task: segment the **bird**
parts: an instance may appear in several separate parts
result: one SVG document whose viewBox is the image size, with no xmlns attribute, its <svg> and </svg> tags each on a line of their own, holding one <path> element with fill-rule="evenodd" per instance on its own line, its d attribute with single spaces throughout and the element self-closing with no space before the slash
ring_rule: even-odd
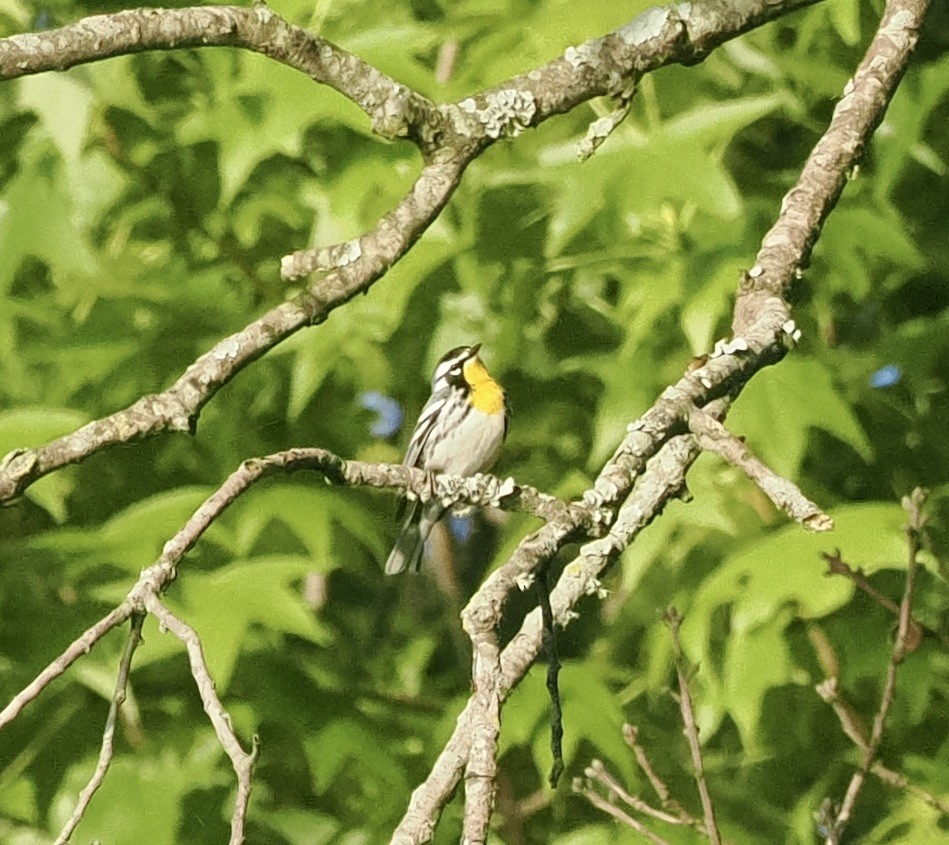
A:
<svg viewBox="0 0 949 845">
<path fill-rule="evenodd" d="M 481 344 L 470 346 L 459 346 L 446 353 L 437 364 L 433 373 L 431 394 L 418 417 L 403 463 L 427 472 L 468 476 L 491 469 L 498 457 L 508 431 L 510 415 L 504 390 L 491 376 L 479 356 Z M 386 575 L 419 570 L 425 543 L 433 527 L 448 508 L 437 500 L 424 503 L 417 500 L 410 503 L 399 535 L 385 565 Z M 399 513 L 404 512 L 407 503 L 404 499 L 400 502 Z"/>
</svg>

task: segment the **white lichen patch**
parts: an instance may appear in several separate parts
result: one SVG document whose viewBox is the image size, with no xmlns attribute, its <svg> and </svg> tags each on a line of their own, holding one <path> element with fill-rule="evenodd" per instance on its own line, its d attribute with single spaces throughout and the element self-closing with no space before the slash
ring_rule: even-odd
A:
<svg viewBox="0 0 949 845">
<path fill-rule="evenodd" d="M 599 57 L 599 42 L 585 42 L 577 46 L 568 46 L 564 54 L 564 59 L 572 66 L 576 68 L 586 65 L 592 65 L 596 63 Z"/>
<path fill-rule="evenodd" d="M 591 576 L 584 586 L 584 591 L 586 595 L 596 595 L 599 599 L 605 599 L 609 592 L 596 577 Z"/>
<path fill-rule="evenodd" d="M 274 17 L 274 13 L 264 2 L 256 2 L 253 4 L 255 16 L 261 23 L 266 24 L 270 22 Z"/>
<path fill-rule="evenodd" d="M 515 137 L 528 127 L 536 111 L 536 105 L 532 92 L 514 89 L 505 89 L 487 94 L 485 108 L 479 110 L 471 99 L 463 101 L 460 105 L 463 110 L 476 116 L 484 128 L 485 133 L 492 138 L 499 138 L 503 135 L 509 137 Z"/>
<path fill-rule="evenodd" d="M 717 340 L 710 357 L 714 358 L 739 352 L 744 352 L 749 350 L 749 345 L 746 339 L 740 336 L 736 336 L 730 340 L 724 339 Z"/>
<path fill-rule="evenodd" d="M 336 266 L 342 267 L 350 264 L 359 259 L 362 254 L 361 247 L 359 239 L 354 239 L 341 244 L 337 247 L 336 262 Z"/>
<path fill-rule="evenodd" d="M 782 325 L 782 329 L 786 343 L 793 347 L 795 345 L 800 341 L 802 334 L 800 330 L 793 319 L 789 319 Z"/>
<path fill-rule="evenodd" d="M 629 45 L 636 46 L 659 36 L 669 20 L 671 12 L 670 8 L 654 7 L 642 13 L 633 20 L 618 30 L 618 35 Z"/>
<path fill-rule="evenodd" d="M 212 353 L 213 357 L 219 360 L 235 359 L 237 357 L 240 347 L 238 340 L 234 338 L 227 338 L 215 346 Z"/>
<path fill-rule="evenodd" d="M 411 91 L 404 86 L 396 84 L 386 87 L 383 94 L 375 92 L 366 98 L 363 104 L 364 108 L 372 115 L 372 127 L 374 132 L 388 139 L 405 136 L 408 132 Z"/>
</svg>

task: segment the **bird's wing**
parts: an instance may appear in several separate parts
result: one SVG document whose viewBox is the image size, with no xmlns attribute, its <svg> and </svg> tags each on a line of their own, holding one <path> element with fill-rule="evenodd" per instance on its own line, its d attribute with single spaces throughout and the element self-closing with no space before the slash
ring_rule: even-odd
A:
<svg viewBox="0 0 949 845">
<path fill-rule="evenodd" d="M 431 395 L 427 403 L 423 408 L 415 427 L 403 463 L 408 466 L 417 467 L 421 466 L 421 459 L 427 443 L 439 414 L 446 400 L 450 396 L 450 391 L 440 391 Z"/>
<path fill-rule="evenodd" d="M 420 415 L 412 435 L 403 464 L 412 467 L 420 467 L 423 453 L 434 426 L 439 413 L 445 401 L 449 395 L 449 391 L 440 391 L 431 395 Z M 406 501 L 404 497 L 400 497 L 397 506 L 397 518 L 402 518 L 406 508 Z"/>
</svg>

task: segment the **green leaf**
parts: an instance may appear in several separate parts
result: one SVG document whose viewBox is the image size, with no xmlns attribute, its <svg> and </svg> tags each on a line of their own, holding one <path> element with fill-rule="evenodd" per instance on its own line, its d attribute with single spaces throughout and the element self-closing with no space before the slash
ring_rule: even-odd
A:
<svg viewBox="0 0 949 845">
<path fill-rule="evenodd" d="M 306 738 L 304 742 L 314 788 L 317 794 L 324 794 L 350 764 L 360 769 L 361 789 L 378 795 L 385 805 L 400 802 L 408 787 L 405 774 L 398 762 L 388 751 L 382 736 L 367 729 L 362 722 L 352 718 L 344 718 L 333 720 L 314 736 Z M 365 760 L 373 760 L 371 772 L 361 769 Z"/>
<path fill-rule="evenodd" d="M 375 523 L 360 504 L 354 502 L 347 489 L 326 487 L 321 477 L 313 472 L 311 485 L 285 484 L 254 492 L 238 510 L 237 553 L 244 555 L 252 553 L 255 544 L 269 524 L 274 520 L 291 529 L 295 536 L 306 548 L 310 555 L 311 569 L 327 574 L 340 566 L 338 554 L 352 547 L 351 539 L 355 538 L 377 558 L 381 558 L 387 551 L 386 545 Z"/>
<path fill-rule="evenodd" d="M 793 357 L 761 372 L 748 384 L 729 416 L 729 427 L 734 433 L 745 437 L 754 453 L 779 474 L 793 478 L 797 476 L 806 450 L 808 428 L 818 428 L 828 432 L 851 447 L 867 462 L 872 458 L 872 448 L 852 408 L 840 395 L 830 371 L 817 359 Z"/>
<path fill-rule="evenodd" d="M 202 640 L 209 668 L 219 690 L 223 691 L 229 685 L 238 656 L 244 647 L 251 628 L 257 625 L 274 632 L 293 635 L 324 647 L 332 640 L 329 630 L 304 603 L 297 584 L 315 567 L 309 559 L 290 554 L 233 561 L 226 567 L 212 573 L 191 572 L 179 581 L 166 599 L 179 615 L 195 628 Z"/>
<path fill-rule="evenodd" d="M 104 556 L 133 574 L 158 559 L 164 544 L 180 530 L 211 493 L 211 488 L 193 486 L 177 488 L 145 498 L 124 509 L 101 526 L 96 533 Z M 219 536 L 224 532 L 215 523 L 210 527 L 211 537 Z"/>
<path fill-rule="evenodd" d="M 256 165 L 277 152 L 296 158 L 301 151 L 302 136 L 312 114 L 313 106 L 321 97 L 334 96 L 328 92 L 321 92 L 307 76 L 275 63 L 261 67 L 258 56 L 220 51 L 202 56 L 209 72 L 215 74 L 216 86 L 206 92 L 206 101 L 178 126 L 179 142 L 192 143 L 208 140 L 216 142 L 220 149 L 221 204 L 226 206 L 241 188 Z"/>
<path fill-rule="evenodd" d="M 841 0 L 841 2 L 829 3 L 826 9 L 835 30 L 843 42 L 849 46 L 853 46 L 859 43 L 861 38 L 860 19 L 860 12 L 861 4 L 856 0 Z"/>
<path fill-rule="evenodd" d="M 0 205 L 0 254 L 5 258 L 0 265 L 0 295 L 7 291 L 22 260 L 29 255 L 38 258 L 50 267 L 55 281 L 64 284 L 68 278 L 75 285 L 75 277 L 95 276 L 100 269 L 72 215 L 73 201 L 64 178 L 62 162 L 58 156 L 40 147 L 34 147 L 22 159 L 18 172 L 5 187 L 3 201 Z M 49 209 L 57 209 L 57 214 L 51 214 Z"/>
<path fill-rule="evenodd" d="M 37 802 L 36 787 L 30 779 L 23 777 L 19 777 L 0 783 L 0 818 L 11 819 L 29 823 L 38 821 L 39 815 Z"/>
<path fill-rule="evenodd" d="M 88 421 L 88 417 L 82 413 L 73 409 L 37 406 L 28 406 L 0 412 L 0 458 L 14 449 L 42 445 L 77 429 Z M 45 510 L 59 523 L 66 519 L 66 500 L 74 488 L 74 480 L 71 472 L 61 470 L 37 481 L 28 488 L 25 495 Z"/>
<path fill-rule="evenodd" d="M 190 759 L 182 759 L 169 748 L 156 755 L 141 756 L 121 755 L 114 759 L 108 774 L 87 810 L 74 835 L 76 842 L 104 841 L 116 845 L 137 845 L 146 841 L 153 845 L 175 845 L 185 795 L 202 785 L 208 786 L 220 781 L 217 762 L 224 752 L 218 747 L 216 752 L 196 754 Z M 79 792 L 85 786 L 95 767 L 95 759 L 91 757 L 71 767 L 52 805 L 53 827 L 58 830 L 70 815 Z"/>
<path fill-rule="evenodd" d="M 681 630 L 682 646 L 691 660 L 702 667 L 698 679 L 705 693 L 696 697 L 701 701 L 702 730 L 710 736 L 726 712 L 734 718 L 749 749 L 755 749 L 757 718 L 760 702 L 769 687 L 790 681 L 793 673 L 786 650 L 777 640 L 792 617 L 807 619 L 824 617 L 847 604 L 855 588 L 849 579 L 827 576 L 827 565 L 819 555 L 840 548 L 846 559 L 870 573 L 882 568 L 905 568 L 905 513 L 897 504 L 873 503 L 841 507 L 831 512 L 836 527 L 831 534 L 809 534 L 796 525 L 785 526 L 727 558 L 700 586 L 695 593 Z M 726 655 L 721 659 L 713 643 L 724 635 Z M 728 619 L 723 630 L 722 614 Z"/>
<path fill-rule="evenodd" d="M 785 629 L 791 620 L 791 612 L 780 612 L 753 629 L 739 628 L 727 639 L 723 668 L 722 685 L 727 692 L 726 707 L 740 734 L 745 754 L 752 759 L 759 757 L 758 726 L 764 712 L 762 705 L 766 694 L 770 689 L 791 682 L 794 678 L 794 666 L 785 637 Z M 714 712 L 709 720 L 714 721 Z"/>
<path fill-rule="evenodd" d="M 327 845 L 337 842 L 341 826 L 340 822 L 332 816 L 317 812 L 310 808 L 302 809 L 273 809 L 256 806 L 254 814 L 256 823 L 268 826 L 291 845 Z"/>
<path fill-rule="evenodd" d="M 78 162 L 84 146 L 93 105 L 93 95 L 86 85 L 80 83 L 75 76 L 49 73 L 25 77 L 19 83 L 19 100 L 21 106 L 39 115 L 42 125 L 54 142 L 65 160 L 72 166 Z"/>
<path fill-rule="evenodd" d="M 725 315 L 730 312 L 743 262 L 739 259 L 735 258 L 724 262 L 712 273 L 706 276 L 707 280 L 698 292 L 690 296 L 683 307 L 681 321 L 683 330 L 688 338 L 691 350 L 694 355 L 705 353 L 713 347 L 715 330 Z"/>
</svg>

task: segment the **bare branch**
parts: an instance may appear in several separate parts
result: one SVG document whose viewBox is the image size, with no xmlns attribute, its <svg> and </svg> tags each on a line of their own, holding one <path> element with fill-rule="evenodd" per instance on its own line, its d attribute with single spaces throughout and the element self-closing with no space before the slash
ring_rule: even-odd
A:
<svg viewBox="0 0 949 845">
<path fill-rule="evenodd" d="M 763 242 L 756 264 L 745 276 L 732 321 L 737 337 L 729 350 L 709 358 L 667 390 L 647 413 L 629 427 L 628 434 L 583 500 L 607 507 L 628 497 L 607 537 L 587 545 L 577 559 L 567 566 L 551 598 L 560 625 L 569 621 L 574 602 L 587 591 L 598 591 L 597 577 L 636 534 L 684 484 L 684 473 L 699 452 L 693 440 L 674 436 L 692 404 L 719 418 L 753 372 L 781 359 L 797 334 L 783 296 L 816 242 L 822 222 L 838 198 L 848 174 L 879 121 L 905 68 L 927 5 L 926 0 L 891 0 L 879 29 L 828 128 L 812 154 L 796 187 L 785 198 L 778 220 Z M 568 523 L 551 523 L 523 541 L 510 560 L 493 573 L 464 610 L 463 621 L 471 639 L 490 637 L 500 618 L 508 594 L 548 561 L 576 529 Z M 475 705 L 470 700 L 428 779 L 415 790 L 406 813 L 392 837 L 394 845 L 413 845 L 429 840 L 442 807 L 457 784 L 471 746 L 471 716 Z M 541 632 L 539 610 L 527 616 L 520 632 L 500 654 L 504 696 L 522 677 L 539 653 Z M 714 410 L 707 405 L 712 399 L 720 403 Z M 638 476 L 636 491 L 629 494 Z"/>
<path fill-rule="evenodd" d="M 125 622 L 134 613 L 134 608 L 123 603 L 88 629 L 68 646 L 66 650 L 42 671 L 32 682 L 13 698 L 0 714 L 0 730 L 17 717 L 24 707 L 40 695 L 47 686 L 63 674 L 78 659 L 86 654 L 110 631 Z"/>
<path fill-rule="evenodd" d="M 497 763 L 497 742 L 500 729 L 501 687 L 500 651 L 496 635 L 482 633 L 473 640 L 474 652 L 472 674 L 474 689 L 471 701 L 470 728 L 472 738 L 465 771 L 465 805 L 462 841 L 468 845 L 483 845 L 487 842 L 488 828 L 493 809 L 496 787 Z"/>
<path fill-rule="evenodd" d="M 174 9 L 145 8 L 93 16 L 62 28 L 0 38 L 0 80 L 52 70 L 61 70 L 111 57 L 152 50 L 227 46 L 255 51 L 300 71 L 319 83 L 328 85 L 361 107 L 372 118 L 374 130 L 389 138 L 408 134 L 435 109 L 429 101 L 331 42 L 290 23 L 261 3 L 251 7 L 211 6 Z"/>
<path fill-rule="evenodd" d="M 833 520 L 813 502 L 806 498 L 795 483 L 778 475 L 753 454 L 744 443 L 734 436 L 717 420 L 700 409 L 694 408 L 689 411 L 688 420 L 690 429 L 697 436 L 699 444 L 703 449 L 716 453 L 743 471 L 772 501 L 779 509 L 811 531 L 827 531 L 833 528 Z"/>
<path fill-rule="evenodd" d="M 612 816 L 638 833 L 654 845 L 670 845 L 670 843 L 647 828 L 644 824 L 601 796 L 594 789 L 578 780 L 574 784 L 574 791 L 581 794 L 595 807 Z"/>
<path fill-rule="evenodd" d="M 252 783 L 252 772 L 257 753 L 257 740 L 255 736 L 251 752 L 245 752 L 234 732 L 230 717 L 216 693 L 214 682 L 207 667 L 200 639 L 196 631 L 172 613 L 153 592 L 145 600 L 145 608 L 158 619 L 161 625 L 183 642 L 187 650 L 192 675 L 196 683 L 202 703 L 222 747 L 230 759 L 237 778 L 238 789 L 231 824 L 230 845 L 241 845 L 244 840 L 244 830 Z"/>
<path fill-rule="evenodd" d="M 675 608 L 669 608 L 665 615 L 665 620 L 669 627 L 672 637 L 679 691 L 677 697 L 684 726 L 684 733 L 688 741 L 692 758 L 695 778 L 702 804 L 705 823 L 704 832 L 712 845 L 721 845 L 722 840 L 716 824 L 713 801 L 705 777 L 699 732 L 695 720 L 684 657 L 679 638 L 679 631 L 682 619 Z"/>
<path fill-rule="evenodd" d="M 903 503 L 908 515 L 906 531 L 908 540 L 908 560 L 903 597 L 901 601 L 897 634 L 888 666 L 880 705 L 874 719 L 870 736 L 862 745 L 863 756 L 861 765 L 851 778 L 842 803 L 827 837 L 828 842 L 837 843 L 850 820 L 857 800 L 868 773 L 871 769 L 883 737 L 885 722 L 894 699 L 897 671 L 906 656 L 911 617 L 911 606 L 919 553 L 922 547 L 922 532 L 926 521 L 922 511 L 926 496 L 918 487 Z"/>
<path fill-rule="evenodd" d="M 114 751 L 114 736 L 116 724 L 121 707 L 125 700 L 128 678 L 134 653 L 142 639 L 142 628 L 145 618 L 144 614 L 134 614 L 132 618 L 126 648 L 120 661 L 114 693 L 111 701 L 103 734 L 99 757 L 94 772 L 86 786 L 82 791 L 72 814 L 63 827 L 54 845 L 66 845 L 82 818 L 92 798 L 101 785 L 109 769 Z"/>
<path fill-rule="evenodd" d="M 0 462 L 0 503 L 14 498 L 38 478 L 106 448 L 167 432 L 193 432 L 202 406 L 247 365 L 303 327 L 324 321 L 332 310 L 374 285 L 423 233 L 449 199 L 469 162 L 487 146 L 603 94 L 614 95 L 644 74 L 674 62 L 694 63 L 723 42 L 817 0 L 744 0 L 727 4 L 709 1 L 651 9 L 612 33 L 566 50 L 565 55 L 476 96 L 432 110 L 425 99 L 338 48 L 284 22 L 268 10 L 225 7 L 173 10 L 143 10 L 93 17 L 59 30 L 0 39 L 0 76 L 39 72 L 127 52 L 217 43 L 275 52 L 274 59 L 297 62 L 303 71 L 378 112 L 373 126 L 384 134 L 407 134 L 422 148 L 427 162 L 409 194 L 367 234 L 346 244 L 295 253 L 284 259 L 283 274 L 289 278 L 324 265 L 337 268 L 326 277 L 313 283 L 294 300 L 277 306 L 197 359 L 171 387 L 41 447 L 15 450 Z M 76 52 L 61 60 L 51 58 L 53 50 L 77 38 Z M 718 384 L 734 372 L 728 366 L 704 379 Z M 776 326 L 755 343 L 768 347 L 779 334 Z M 98 35 L 103 51 L 95 53 L 96 40 L 83 34 L 89 25 Z M 689 399 L 697 402 L 704 389 L 698 379 Z M 261 33 L 280 33 L 272 48 Z M 786 308 L 779 315 L 778 327 L 786 321 Z M 138 34 L 142 26 L 148 38 L 140 42 Z M 659 443 L 652 443 L 647 455 L 655 453 Z"/>
</svg>

